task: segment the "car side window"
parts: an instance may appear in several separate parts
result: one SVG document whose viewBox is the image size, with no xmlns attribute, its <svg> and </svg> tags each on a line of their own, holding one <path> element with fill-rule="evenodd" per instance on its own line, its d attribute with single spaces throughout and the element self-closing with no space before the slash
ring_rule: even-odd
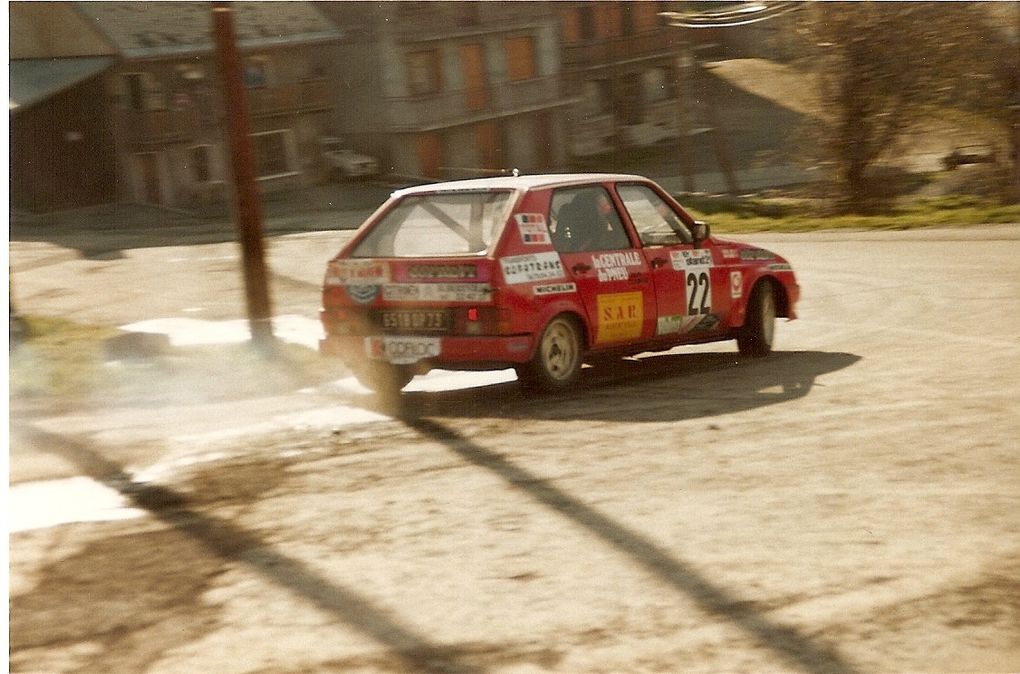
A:
<svg viewBox="0 0 1020 674">
<path fill-rule="evenodd" d="M 651 189 L 643 185 L 619 185 L 617 191 L 644 246 L 693 243 L 693 237 L 689 229 L 670 205 Z"/>
<path fill-rule="evenodd" d="M 577 252 L 615 250 L 631 248 L 631 244 L 618 213 L 607 191 L 601 185 L 588 187 L 559 189 L 554 192 L 551 204 L 551 233 L 554 246 L 559 252 Z"/>
</svg>

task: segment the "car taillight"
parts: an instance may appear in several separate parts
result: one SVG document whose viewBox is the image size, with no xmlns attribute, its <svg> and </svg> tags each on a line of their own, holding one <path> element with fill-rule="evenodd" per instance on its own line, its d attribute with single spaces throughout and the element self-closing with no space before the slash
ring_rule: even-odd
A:
<svg viewBox="0 0 1020 674">
<path fill-rule="evenodd" d="M 495 335 L 509 332 L 510 322 L 510 315 L 508 310 L 494 307 L 468 307 L 458 310 L 455 316 L 455 331 L 460 334 L 471 335 Z"/>
</svg>

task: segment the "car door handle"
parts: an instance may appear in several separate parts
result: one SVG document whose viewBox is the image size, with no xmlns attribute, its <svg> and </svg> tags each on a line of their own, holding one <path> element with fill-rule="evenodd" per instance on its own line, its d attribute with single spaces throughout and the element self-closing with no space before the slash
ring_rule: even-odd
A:
<svg viewBox="0 0 1020 674">
<path fill-rule="evenodd" d="M 591 270 L 592 268 L 591 266 L 584 263 L 577 263 L 570 268 L 576 274 L 583 274 Z"/>
<path fill-rule="evenodd" d="M 664 258 L 653 258 L 650 262 L 650 264 L 653 269 L 657 269 L 666 265 L 668 261 Z"/>
</svg>

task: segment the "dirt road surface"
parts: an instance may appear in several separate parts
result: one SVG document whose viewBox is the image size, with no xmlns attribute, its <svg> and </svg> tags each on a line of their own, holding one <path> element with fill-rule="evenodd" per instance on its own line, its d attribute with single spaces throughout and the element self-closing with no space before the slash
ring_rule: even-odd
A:
<svg viewBox="0 0 1020 674">
<path fill-rule="evenodd" d="M 733 344 L 687 349 L 587 371 L 577 391 L 557 396 L 527 397 L 506 376 L 435 377 L 404 394 L 399 408 L 383 406 L 350 380 L 274 398 L 228 403 L 12 418 L 12 481 L 85 475 L 119 490 L 140 517 L 31 529 L 11 534 L 11 670 L 19 672 L 414 672 L 1017 672 L 1020 664 L 1020 231 L 1015 226 L 915 232 L 747 236 L 789 257 L 804 289 L 800 320 L 778 326 L 779 352 L 761 361 L 738 360 Z M 241 293 L 233 245 L 128 250 L 117 260 L 83 260 L 56 246 L 23 243 L 11 248 L 21 303 L 30 311 L 119 324 L 166 316 L 237 319 Z M 320 269 L 343 235 L 319 233 L 276 238 L 270 247 L 277 312 L 315 317 Z"/>
</svg>

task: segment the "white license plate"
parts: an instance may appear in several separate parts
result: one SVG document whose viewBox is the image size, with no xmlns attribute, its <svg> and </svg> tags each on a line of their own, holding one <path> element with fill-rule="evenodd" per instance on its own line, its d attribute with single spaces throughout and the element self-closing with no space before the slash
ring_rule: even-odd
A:
<svg viewBox="0 0 1020 674">
<path fill-rule="evenodd" d="M 439 338 L 421 337 L 375 336 L 366 338 L 366 351 L 369 358 L 382 359 L 394 364 L 412 364 L 421 360 L 438 356 L 441 351 L 441 342 Z"/>
</svg>

